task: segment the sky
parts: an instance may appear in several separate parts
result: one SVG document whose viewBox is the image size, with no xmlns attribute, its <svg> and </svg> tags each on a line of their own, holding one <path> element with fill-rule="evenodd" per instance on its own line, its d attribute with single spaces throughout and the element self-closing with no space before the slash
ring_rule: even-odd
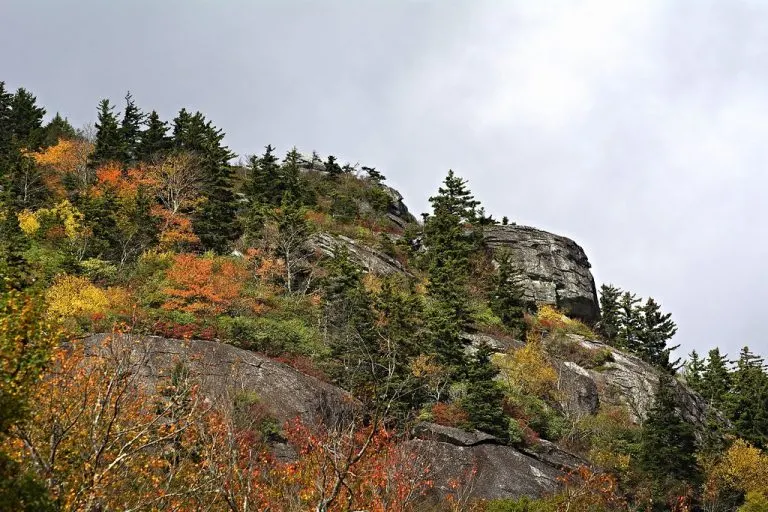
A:
<svg viewBox="0 0 768 512">
<path fill-rule="evenodd" d="M 0 81 L 30 89 L 51 114 L 60 110 L 76 127 L 95 120 L 97 100 L 106 97 L 119 104 L 129 89 L 140 107 L 171 119 L 180 108 L 199 109 L 227 133 L 226 143 L 241 155 L 261 152 L 265 144 L 335 155 L 341 160 L 377 167 L 400 192 L 415 215 L 428 210 L 428 200 L 450 168 L 465 179 L 488 213 L 570 237 L 586 250 L 597 283 L 611 283 L 660 302 L 677 323 L 681 355 L 718 346 L 734 357 L 744 344 L 767 356 L 768 245 L 768 2 L 757 0 L 506 0 L 241 0 L 0 0 Z"/>
</svg>

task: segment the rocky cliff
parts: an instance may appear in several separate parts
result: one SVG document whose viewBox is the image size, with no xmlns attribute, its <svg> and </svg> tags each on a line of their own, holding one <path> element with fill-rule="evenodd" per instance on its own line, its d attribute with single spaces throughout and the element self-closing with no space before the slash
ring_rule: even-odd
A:
<svg viewBox="0 0 768 512">
<path fill-rule="evenodd" d="M 594 280 L 590 270 L 591 266 L 583 249 L 573 241 L 567 238 L 530 227 L 514 225 L 505 226 L 497 225 L 484 228 L 485 243 L 492 248 L 506 248 L 511 254 L 518 269 L 522 273 L 524 287 L 528 299 L 539 304 L 553 304 L 568 315 L 591 323 L 599 318 L 599 305 Z"/>
</svg>

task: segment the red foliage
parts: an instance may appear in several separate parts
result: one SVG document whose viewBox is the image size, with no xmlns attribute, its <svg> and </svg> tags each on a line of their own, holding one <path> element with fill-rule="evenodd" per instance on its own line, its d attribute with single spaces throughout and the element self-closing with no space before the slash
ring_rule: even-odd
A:
<svg viewBox="0 0 768 512">
<path fill-rule="evenodd" d="M 324 382 L 331 383 L 331 379 L 322 369 L 318 368 L 312 359 L 306 356 L 294 354 L 284 354 L 273 359 L 288 365 L 300 372 Z"/>
<path fill-rule="evenodd" d="M 432 410 L 433 421 L 438 424 L 453 427 L 461 427 L 467 425 L 469 420 L 469 416 L 459 404 L 455 403 L 449 403 L 439 402 L 433 405 Z"/>
</svg>

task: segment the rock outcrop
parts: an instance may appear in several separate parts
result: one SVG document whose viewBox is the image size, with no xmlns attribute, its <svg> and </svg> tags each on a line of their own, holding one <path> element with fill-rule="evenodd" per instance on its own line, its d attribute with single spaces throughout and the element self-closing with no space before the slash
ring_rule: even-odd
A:
<svg viewBox="0 0 768 512">
<path fill-rule="evenodd" d="M 331 422 L 356 407 L 356 400 L 346 392 L 332 385 L 297 371 L 291 367 L 261 355 L 226 344 L 212 341 L 170 339 L 154 336 L 114 336 L 111 349 L 118 348 L 131 350 L 131 361 L 140 362 L 146 382 L 152 384 L 169 376 L 180 362 L 189 370 L 190 376 L 199 382 L 203 395 L 213 401 L 225 400 L 231 403 L 236 394 L 244 392 L 254 393 L 272 416 L 281 423 L 298 417 L 307 422 L 322 421 Z M 103 345 L 105 334 L 90 336 L 85 342 L 96 351 Z"/>
<path fill-rule="evenodd" d="M 659 380 L 659 370 L 634 355 L 623 352 L 600 342 L 588 340 L 581 336 L 570 334 L 566 334 L 567 342 L 577 344 L 584 349 L 597 353 L 610 353 L 610 358 L 595 368 L 586 368 L 572 361 L 554 358 L 559 375 L 559 387 L 563 398 L 561 404 L 567 413 L 578 417 L 595 414 L 601 406 L 617 406 L 626 408 L 632 420 L 638 423 L 642 422 L 651 408 Z M 674 385 L 681 416 L 700 430 L 705 429 L 709 410 L 709 406 L 703 398 L 676 379 Z M 553 341 L 545 339 L 545 344 Z"/>
<path fill-rule="evenodd" d="M 333 235 L 326 233 L 316 233 L 310 239 L 310 244 L 315 248 L 327 256 L 331 256 L 337 247 L 343 247 L 347 249 L 352 260 L 359 265 L 366 271 L 379 275 L 386 275 L 394 273 L 406 273 L 405 269 L 401 263 L 393 258 L 381 252 L 371 248 L 343 235 Z"/>
<path fill-rule="evenodd" d="M 544 441 L 536 450 L 522 450 L 501 443 L 497 438 L 481 432 L 466 432 L 459 429 L 423 422 L 414 429 L 415 438 L 408 442 L 409 446 L 428 461 L 435 484 L 434 491 L 439 495 L 448 494 L 450 482 L 457 481 L 475 498 L 492 499 L 524 496 L 537 497 L 551 493 L 559 487 L 559 479 L 567 472 L 587 462 Z"/>
<path fill-rule="evenodd" d="M 598 320 L 600 313 L 595 284 L 590 270 L 591 266 L 583 249 L 570 239 L 526 226 L 511 225 L 507 226 L 495 225 L 484 228 L 484 238 L 490 248 L 502 247 L 509 250 L 517 267 L 524 278 L 522 282 L 528 299 L 539 304 L 553 304 L 569 316 L 591 322 Z"/>
</svg>

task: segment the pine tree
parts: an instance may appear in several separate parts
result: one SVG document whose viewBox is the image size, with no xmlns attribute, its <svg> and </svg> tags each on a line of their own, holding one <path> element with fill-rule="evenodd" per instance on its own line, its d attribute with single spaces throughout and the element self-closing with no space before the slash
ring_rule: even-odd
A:
<svg viewBox="0 0 768 512">
<path fill-rule="evenodd" d="M 193 217 L 193 228 L 204 248 L 222 254 L 228 250 L 229 244 L 241 235 L 241 226 L 236 215 L 237 205 L 233 189 L 234 170 L 229 162 L 235 155 L 223 144 L 224 132 L 218 129 L 199 112 L 191 115 L 183 108 L 174 120 L 174 144 L 176 148 L 194 153 L 199 158 L 202 174 L 202 194 L 204 201 Z"/>
<path fill-rule="evenodd" d="M 43 139 L 42 121 L 45 113 L 45 109 L 36 105 L 36 98 L 28 91 L 20 87 L 13 97 L 11 105 L 11 123 L 13 127 L 13 137 L 18 145 L 22 148 L 32 151 L 39 149 L 42 145 Z"/>
<path fill-rule="evenodd" d="M 328 176 L 332 178 L 336 178 L 340 176 L 343 172 L 341 167 L 338 163 L 336 159 L 333 155 L 329 155 L 325 163 L 325 170 Z"/>
<path fill-rule="evenodd" d="M 732 375 L 732 392 L 726 403 L 726 410 L 738 436 L 761 448 L 768 446 L 768 376 L 765 371 L 764 360 L 750 351 L 748 347 L 744 347 L 736 364 L 736 368 Z"/>
<path fill-rule="evenodd" d="M 619 303 L 619 315 L 620 321 L 617 336 L 617 346 L 624 348 L 634 353 L 641 353 L 641 345 L 640 338 L 643 327 L 643 321 L 641 312 L 638 306 L 640 300 L 635 294 L 628 292 L 624 292 L 621 296 Z"/>
<path fill-rule="evenodd" d="M 702 374 L 702 379 L 700 391 L 703 397 L 716 407 L 720 408 L 727 402 L 731 387 L 731 375 L 728 369 L 728 363 L 725 357 L 723 357 L 717 347 L 709 351 L 706 366 Z"/>
<path fill-rule="evenodd" d="M 462 404 L 469 417 L 469 420 L 473 428 L 504 438 L 505 434 L 508 421 L 502 409 L 502 401 L 504 397 L 504 393 L 499 384 L 495 379 L 499 372 L 491 361 L 492 349 L 487 343 L 482 343 L 467 367 L 466 375 L 467 385 L 467 392 Z"/>
<path fill-rule="evenodd" d="M 671 313 L 662 314 L 659 305 L 651 297 L 641 308 L 642 318 L 642 326 L 638 337 L 640 353 L 644 360 L 668 371 L 674 372 L 679 365 L 679 359 L 673 362 L 670 361 L 670 353 L 680 346 L 667 347 L 667 341 L 673 337 L 677 330 L 676 324 L 671 320 Z"/>
<path fill-rule="evenodd" d="M 153 110 L 147 117 L 145 123 L 146 128 L 141 133 L 137 156 L 138 160 L 148 162 L 155 160 L 171 149 L 172 145 L 172 141 L 168 135 L 168 126 L 166 122 L 162 121 L 156 111 Z"/>
<path fill-rule="evenodd" d="M 0 81 L 0 181 L 4 178 L 6 170 L 6 166 L 12 152 L 12 140 L 13 132 L 12 107 L 13 95 L 5 90 L 5 82 Z"/>
<path fill-rule="evenodd" d="M 663 487 L 675 481 L 692 482 L 698 477 L 695 455 L 696 443 L 693 426 L 681 418 L 678 412 L 674 389 L 673 377 L 666 373 L 661 373 L 658 388 L 652 406 L 642 427 L 639 461 L 641 468 L 652 476 L 655 481 Z"/>
<path fill-rule="evenodd" d="M 622 316 L 620 303 L 619 303 L 622 293 L 621 289 L 611 284 L 602 284 L 600 290 L 600 297 L 601 317 L 597 326 L 599 332 L 609 344 L 614 344 L 617 342 L 620 329 Z"/>
<path fill-rule="evenodd" d="M 367 173 L 369 179 L 375 183 L 379 184 L 383 183 L 386 179 L 384 175 L 380 172 L 375 169 L 376 168 L 366 166 L 362 166 L 361 169 Z"/>
<path fill-rule="evenodd" d="M 46 147 L 55 145 L 61 139 L 73 140 L 78 137 L 77 131 L 72 126 L 66 118 L 64 118 L 57 112 L 53 119 L 44 127 L 43 141 L 42 145 Z"/>
<path fill-rule="evenodd" d="M 257 207 L 265 205 L 280 205 L 284 189 L 283 175 L 276 156 L 274 154 L 274 149 L 271 145 L 267 145 L 262 156 L 258 157 L 254 155 L 249 158 L 247 179 L 244 190 L 247 198 Z"/>
<path fill-rule="evenodd" d="M 426 217 L 424 232 L 427 250 L 429 281 L 427 289 L 430 296 L 435 302 L 434 309 L 431 315 L 431 323 L 436 351 L 441 358 L 443 364 L 453 367 L 463 365 L 462 341 L 459 336 L 470 324 L 471 317 L 466 298 L 469 273 L 469 257 L 478 248 L 479 242 L 478 232 L 474 229 L 466 230 L 466 223 L 476 220 L 476 208 L 478 203 L 466 187 L 466 182 L 450 171 L 444 182 L 445 187 L 440 187 L 437 195 L 429 199 L 433 208 L 433 215 Z"/>
<path fill-rule="evenodd" d="M 4 293 L 13 289 L 21 289 L 30 284 L 30 270 L 25 257 L 25 252 L 29 247 L 29 242 L 20 229 L 17 216 L 17 211 L 13 206 L 13 202 L 10 198 L 11 194 L 8 190 L 0 190 L 0 292 Z"/>
<path fill-rule="evenodd" d="M 122 150 L 121 161 L 128 166 L 135 164 L 139 159 L 139 150 L 140 140 L 142 132 L 141 128 L 146 117 L 136 105 L 130 92 L 127 92 L 125 99 L 126 104 L 119 132 L 120 134 Z"/>
<path fill-rule="evenodd" d="M 301 164 L 302 158 L 296 147 L 293 147 L 286 155 L 281 165 L 280 172 L 282 179 L 283 190 L 290 200 L 300 201 L 300 203 L 306 205 L 314 203 L 314 201 L 308 201 L 307 192 L 301 188 Z"/>
<path fill-rule="evenodd" d="M 685 362 L 683 373 L 686 383 L 695 391 L 701 393 L 703 381 L 703 376 L 706 366 L 705 360 L 700 357 L 696 350 L 694 350 L 690 353 L 688 361 Z"/>
<path fill-rule="evenodd" d="M 114 108 L 110 103 L 108 99 L 104 99 L 99 103 L 98 114 L 98 120 L 95 126 L 97 131 L 94 150 L 90 158 L 90 165 L 94 168 L 108 162 L 119 162 L 123 155 L 123 144 L 117 117 L 114 112 Z"/>
<path fill-rule="evenodd" d="M 490 306 L 493 312 L 501 319 L 502 323 L 516 335 L 522 337 L 526 329 L 524 318 L 526 310 L 526 304 L 523 287 L 520 282 L 520 275 L 512 262 L 512 255 L 505 251 L 500 251 L 497 257 L 499 267 L 494 279 L 494 288 L 490 298 Z"/>
</svg>

